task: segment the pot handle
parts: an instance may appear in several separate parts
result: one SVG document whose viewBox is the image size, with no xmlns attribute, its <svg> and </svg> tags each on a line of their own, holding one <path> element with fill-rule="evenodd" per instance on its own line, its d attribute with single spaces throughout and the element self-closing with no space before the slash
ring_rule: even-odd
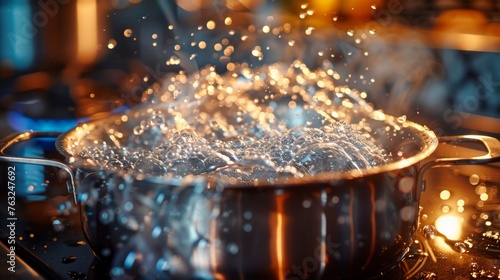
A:
<svg viewBox="0 0 500 280">
<path fill-rule="evenodd" d="M 63 170 L 69 175 L 69 179 L 66 183 L 68 192 L 73 195 L 74 202 L 77 204 L 77 197 L 75 189 L 74 180 L 74 175 L 72 170 L 69 166 L 62 162 L 56 160 L 39 158 L 13 156 L 5 154 L 5 150 L 17 143 L 29 140 L 35 138 L 56 138 L 62 133 L 58 132 L 39 132 L 27 131 L 29 132 L 24 132 L 10 135 L 0 141 L 0 161 L 8 162 L 21 163 L 41 165 L 46 166 L 50 166 L 59 168 Z"/>
<path fill-rule="evenodd" d="M 421 186 L 423 192 L 425 191 L 426 185 L 423 175 L 427 169 L 438 167 L 448 167 L 454 165 L 472 165 L 492 163 L 500 161 L 500 140 L 490 136 L 474 135 L 461 135 L 457 136 L 447 136 L 439 137 L 439 143 L 448 143 L 452 144 L 463 143 L 481 143 L 485 148 L 487 153 L 483 155 L 474 157 L 464 158 L 439 158 L 426 163 L 422 166 L 418 174 L 417 181 L 417 186 Z"/>
</svg>

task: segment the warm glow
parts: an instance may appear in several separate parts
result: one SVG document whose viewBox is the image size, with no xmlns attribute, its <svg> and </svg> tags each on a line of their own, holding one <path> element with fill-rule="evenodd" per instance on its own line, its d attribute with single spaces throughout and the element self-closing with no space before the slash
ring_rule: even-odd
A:
<svg viewBox="0 0 500 280">
<path fill-rule="evenodd" d="M 78 61 L 84 64 L 88 64 L 93 62 L 96 58 L 97 54 L 98 39 L 97 30 L 97 11 L 98 13 L 97 7 L 96 0 L 79 0 L 76 2 L 77 32 L 77 54 L 76 56 Z"/>
<path fill-rule="evenodd" d="M 441 190 L 440 197 L 442 200 L 447 200 L 449 199 L 451 195 L 450 191 L 446 190 L 443 190 L 442 192 Z"/>
<path fill-rule="evenodd" d="M 283 242 L 283 215 L 282 213 L 283 203 L 282 199 L 279 199 L 279 211 L 277 214 L 277 223 L 276 227 L 277 233 L 276 243 L 277 255 L 278 268 L 279 272 L 279 280 L 284 279 L 283 270 L 283 247 L 284 249 Z"/>
<path fill-rule="evenodd" d="M 340 2 L 339 0 L 311 0 L 310 3 L 311 3 L 310 7 L 314 10 L 319 11 L 321 11 L 321 13 L 330 13 L 338 11 Z"/>
<path fill-rule="evenodd" d="M 436 229 L 442 234 L 451 240 L 457 240 L 461 239 L 462 228 L 462 224 L 463 218 L 457 217 L 459 216 L 448 215 L 444 215 L 436 219 Z"/>
<path fill-rule="evenodd" d="M 215 21 L 211 20 L 207 22 L 206 25 L 207 29 L 212 30 L 214 30 L 216 26 L 216 25 Z"/>
<path fill-rule="evenodd" d="M 205 8 L 209 8 L 212 3 L 211 1 L 205 0 L 178 0 L 176 2 L 179 7 L 189 12 L 195 12 Z"/>
<path fill-rule="evenodd" d="M 482 193 L 479 197 L 481 201 L 487 201 L 489 196 L 488 195 L 487 193 Z"/>
<path fill-rule="evenodd" d="M 284 197 L 282 194 L 278 194 L 275 196 L 276 202 L 276 211 L 275 215 L 271 215 L 269 220 L 269 224 L 271 228 L 271 237 L 270 241 L 271 243 L 271 247 L 275 251 L 271 253 L 274 255 L 274 266 L 277 273 L 277 278 L 280 280 L 285 280 L 285 275 L 283 270 L 285 265 L 284 263 L 284 248 L 285 250 L 284 241 L 284 222 L 283 209 Z"/>
</svg>

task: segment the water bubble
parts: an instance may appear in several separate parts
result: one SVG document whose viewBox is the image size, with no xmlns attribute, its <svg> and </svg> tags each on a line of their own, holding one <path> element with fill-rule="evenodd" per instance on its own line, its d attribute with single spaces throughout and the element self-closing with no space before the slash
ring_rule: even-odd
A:
<svg viewBox="0 0 500 280">
<path fill-rule="evenodd" d="M 400 216 L 403 221 L 411 221 L 415 218 L 416 214 L 415 212 L 415 208 L 411 206 L 404 206 L 400 211 Z"/>
<path fill-rule="evenodd" d="M 132 29 L 125 29 L 124 32 L 124 36 L 128 38 L 129 37 L 131 37 L 133 33 Z"/>
<path fill-rule="evenodd" d="M 122 170 L 124 168 L 124 164 L 121 160 L 114 158 L 112 158 L 106 162 L 106 166 L 111 170 Z"/>
<path fill-rule="evenodd" d="M 116 47 L 117 43 L 118 42 L 114 39 L 110 39 L 108 42 L 108 46 L 107 44 L 108 49 L 114 49 Z"/>
<path fill-rule="evenodd" d="M 55 232 L 60 232 L 64 230 L 65 228 L 65 226 L 63 222 L 59 219 L 56 219 L 52 221 L 53 228 Z"/>
<path fill-rule="evenodd" d="M 480 177 L 476 174 L 472 174 L 469 178 L 469 182 L 470 184 L 475 186 L 476 185 L 479 183 Z"/>
<path fill-rule="evenodd" d="M 244 219 L 248 220 L 252 219 L 252 212 L 248 211 L 244 212 L 243 215 Z"/>
<path fill-rule="evenodd" d="M 401 178 L 398 184 L 398 189 L 403 193 L 409 193 L 413 190 L 415 183 L 414 179 L 411 177 L 408 176 Z"/>
<path fill-rule="evenodd" d="M 456 242 L 453 246 L 454 250 L 460 253 L 466 253 L 468 251 L 468 247 L 465 243 L 461 242 Z"/>
<path fill-rule="evenodd" d="M 135 126 L 137 127 L 134 127 L 133 131 L 134 135 L 140 135 L 144 132 L 142 128 L 139 126 Z"/>
<path fill-rule="evenodd" d="M 355 169 L 360 169 L 357 162 L 340 147 L 334 143 L 314 143 L 299 150 L 294 157 L 293 160 L 294 165 L 297 166 L 300 171 L 311 174 L 317 174 L 322 172 L 335 171 L 339 172 Z"/>
<path fill-rule="evenodd" d="M 244 224 L 243 226 L 243 230 L 246 232 L 251 232 L 252 230 L 252 225 L 248 224 Z"/>
<path fill-rule="evenodd" d="M 102 209 L 99 214 L 99 221 L 104 224 L 108 224 L 112 222 L 113 222 L 114 218 L 114 212 L 113 210 L 108 208 L 109 209 Z"/>
<path fill-rule="evenodd" d="M 101 250 L 101 255 L 107 257 L 105 256 L 110 256 L 112 251 L 110 250 L 112 249 L 106 248 L 105 248 Z"/>
<path fill-rule="evenodd" d="M 440 195 L 439 195 L 442 200 L 448 200 L 451 196 L 451 192 L 448 190 L 444 190 L 440 192 Z"/>
<path fill-rule="evenodd" d="M 438 233 L 436 227 L 433 225 L 426 225 L 422 228 L 422 232 L 423 236 L 427 239 L 434 239 Z"/>
<path fill-rule="evenodd" d="M 311 201 L 309 200 L 304 200 L 302 204 L 303 207 L 307 209 L 308 208 L 311 206 Z"/>
<path fill-rule="evenodd" d="M 206 158 L 204 165 L 206 169 L 207 173 L 213 171 L 230 163 L 230 159 L 227 157 L 221 154 L 216 154 L 218 155 L 213 155 Z M 234 155 L 231 156 L 235 157 Z"/>
<path fill-rule="evenodd" d="M 121 279 L 125 273 L 124 269 L 121 267 L 114 267 L 110 270 L 110 274 L 113 276 L 119 278 L 117 279 Z"/>
<path fill-rule="evenodd" d="M 171 56 L 167 62 L 166 61 L 166 65 L 179 65 L 181 62 L 180 58 L 176 56 Z"/>
<path fill-rule="evenodd" d="M 167 170 L 165 166 L 162 162 L 157 159 L 150 157 L 144 157 L 136 161 L 134 165 L 134 169 L 136 172 L 152 176 L 161 176 L 165 174 Z"/>
<path fill-rule="evenodd" d="M 70 201 L 64 201 L 59 204 L 57 210 L 59 215 L 67 216 L 71 214 L 76 212 L 76 210 Z"/>
<path fill-rule="evenodd" d="M 228 252 L 234 255 L 236 255 L 238 253 L 239 249 L 238 245 L 234 244 L 235 243 L 231 243 L 229 244 L 228 244 L 227 248 Z"/>
</svg>

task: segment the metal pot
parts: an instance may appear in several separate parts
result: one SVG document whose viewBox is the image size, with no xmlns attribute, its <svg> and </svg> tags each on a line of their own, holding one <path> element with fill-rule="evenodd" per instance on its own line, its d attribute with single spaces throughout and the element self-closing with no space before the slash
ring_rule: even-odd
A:
<svg viewBox="0 0 500 280">
<path fill-rule="evenodd" d="M 111 262 L 111 274 L 116 277 L 134 275 L 146 278 L 271 279 L 338 279 L 376 277 L 393 266 L 405 256 L 418 228 L 419 198 L 425 187 L 423 176 L 426 169 L 453 165 L 482 164 L 500 161 L 500 142 L 492 137 L 471 135 L 437 138 L 433 132 L 418 124 L 408 121 L 387 133 L 381 133 L 395 118 L 385 115 L 367 120 L 373 131 L 376 144 L 385 148 L 393 157 L 390 163 L 359 172 L 327 173 L 279 181 L 273 184 L 243 185 L 228 185 L 211 178 L 188 177 L 183 180 L 169 180 L 156 176 L 143 176 L 125 171 L 86 165 L 74 166 L 74 160 L 85 147 L 93 143 L 121 144 L 115 132 L 130 135 L 146 114 L 141 107 L 125 114 L 112 115 L 104 119 L 84 123 L 57 138 L 56 147 L 67 158 L 69 165 L 55 160 L 11 157 L 5 154 L 7 148 L 18 142 L 35 137 L 54 137 L 58 134 L 27 132 L 9 137 L 2 142 L 0 161 L 48 165 L 63 169 L 70 177 L 68 188 L 81 207 L 82 223 L 87 238 L 95 253 L 103 259 Z M 439 143 L 479 142 L 485 146 L 487 153 L 480 157 L 428 159 Z"/>
</svg>

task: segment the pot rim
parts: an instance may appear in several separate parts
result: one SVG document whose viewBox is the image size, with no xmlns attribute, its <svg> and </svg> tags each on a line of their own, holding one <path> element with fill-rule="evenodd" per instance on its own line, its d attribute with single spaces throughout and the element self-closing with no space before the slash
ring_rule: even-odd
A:
<svg viewBox="0 0 500 280">
<path fill-rule="evenodd" d="M 401 130 L 409 130 L 415 133 L 415 137 L 419 137 L 422 142 L 420 149 L 415 155 L 395 161 L 379 166 L 372 167 L 361 170 L 354 170 L 347 172 L 324 172 L 312 175 L 307 174 L 303 177 L 281 178 L 271 184 L 268 182 L 257 182 L 250 184 L 234 184 L 229 181 L 222 185 L 226 187 L 243 188 L 252 188 L 265 185 L 266 187 L 273 186 L 279 187 L 308 184 L 322 182 L 328 182 L 357 179 L 379 174 L 400 170 L 416 164 L 429 157 L 435 150 L 439 143 L 438 138 L 433 131 L 427 127 L 412 121 L 406 120 Z M 121 125 L 123 116 L 134 115 L 129 113 L 137 112 L 145 108 L 139 105 L 139 109 L 133 109 L 128 112 L 117 114 L 111 114 L 104 118 L 89 121 L 81 123 L 72 129 L 58 136 L 55 142 L 56 150 L 68 160 L 72 168 L 76 169 L 84 167 L 94 171 L 102 171 L 103 168 L 95 165 L 91 166 L 74 166 L 71 159 L 78 156 L 73 154 L 70 147 L 79 141 L 76 139 L 82 139 L 85 134 L 90 131 L 99 127 L 105 127 L 106 124 L 114 123 L 117 125 Z M 378 111 L 376 115 L 372 114 L 370 118 L 375 121 L 380 121 L 390 125 L 397 118 Z M 157 176 L 132 173 L 121 170 L 116 171 L 108 170 L 111 174 L 126 174 L 133 175 L 140 180 L 156 177 L 166 180 L 168 178 Z M 210 181 L 208 176 L 201 175 L 195 176 L 194 175 L 189 177 L 204 178 Z M 221 181 L 219 178 L 215 181 Z"/>
</svg>

